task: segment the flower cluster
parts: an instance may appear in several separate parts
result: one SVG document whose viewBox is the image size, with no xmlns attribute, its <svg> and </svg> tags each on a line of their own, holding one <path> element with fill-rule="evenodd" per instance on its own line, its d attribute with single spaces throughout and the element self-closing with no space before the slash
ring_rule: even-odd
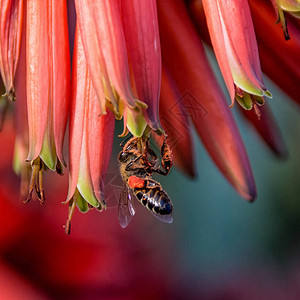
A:
<svg viewBox="0 0 300 300">
<path fill-rule="evenodd" d="M 67 1 L 45 0 L 0 0 L 0 68 L 4 91 L 1 101 L 2 121 L 10 103 L 13 103 L 16 134 L 14 160 L 14 169 L 22 178 L 21 194 L 27 193 L 26 203 L 30 200 L 34 191 L 42 204 L 45 199 L 43 184 L 43 174 L 45 170 L 52 170 L 62 175 L 67 166 L 69 175 L 69 189 L 66 201 L 69 205 L 71 216 L 76 205 L 84 213 L 92 206 L 101 211 L 105 208 L 104 181 L 112 150 L 115 119 L 123 119 L 124 129 L 121 136 L 126 136 L 129 132 L 136 137 L 142 137 L 151 133 L 158 143 L 162 143 L 161 135 L 167 135 L 177 166 L 189 175 L 195 175 L 191 131 L 193 125 L 215 164 L 242 197 L 250 201 L 256 198 L 256 188 L 247 154 L 230 108 L 237 102 L 247 120 L 251 122 L 273 151 L 280 156 L 285 156 L 286 150 L 275 121 L 265 102 L 265 97 L 272 98 L 263 81 L 262 70 L 292 98 L 299 103 L 300 69 L 298 59 L 300 47 L 300 29 L 299 20 L 300 4 L 298 0 L 251 0 L 249 6 L 246 0 L 164 0 L 154 1 L 81 0 Z M 202 41 L 211 46 L 215 54 L 231 100 L 230 106 L 218 83 L 207 57 Z M 64 155 L 64 142 L 68 119 L 69 123 L 68 160 Z M 275 24 L 276 19 L 282 24 L 284 35 L 280 26 Z"/>
</svg>

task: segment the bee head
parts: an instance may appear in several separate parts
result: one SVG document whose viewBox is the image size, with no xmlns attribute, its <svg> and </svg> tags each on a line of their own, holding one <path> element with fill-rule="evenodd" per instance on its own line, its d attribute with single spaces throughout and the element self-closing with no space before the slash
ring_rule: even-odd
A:
<svg viewBox="0 0 300 300">
<path fill-rule="evenodd" d="M 133 154 L 129 152 L 130 153 L 122 151 L 121 151 L 118 156 L 118 161 L 121 163 L 126 163 L 130 160 L 132 160 L 137 157 Z"/>
<path fill-rule="evenodd" d="M 127 161 L 129 157 L 128 153 L 121 151 L 118 156 L 118 161 L 121 163 L 123 163 Z"/>
</svg>

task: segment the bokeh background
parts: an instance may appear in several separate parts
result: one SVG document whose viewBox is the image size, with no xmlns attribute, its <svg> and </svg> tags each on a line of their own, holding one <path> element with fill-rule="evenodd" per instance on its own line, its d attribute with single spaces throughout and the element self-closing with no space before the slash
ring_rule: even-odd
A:
<svg viewBox="0 0 300 300">
<path fill-rule="evenodd" d="M 236 109 L 232 108 L 248 151 L 257 185 L 258 197 L 254 203 L 249 204 L 238 195 L 217 170 L 194 133 L 197 177 L 193 179 L 188 178 L 174 167 L 170 175 L 159 179 L 174 203 L 174 221 L 171 225 L 161 223 L 137 202 L 136 215 L 126 230 L 118 225 L 116 201 L 113 191 L 109 191 L 111 198 L 110 206 L 103 214 L 93 210 L 86 214 L 74 213 L 71 236 L 65 236 L 63 228 L 67 214 L 67 206 L 60 203 L 65 200 L 67 192 L 67 173 L 63 178 L 48 172 L 45 177 L 46 203 L 42 207 L 36 200 L 24 205 L 19 196 L 19 180 L 11 170 L 14 134 L 12 121 L 8 118 L 0 137 L 1 152 L 0 159 L 0 299 L 300 299 L 300 246 L 299 242 L 300 214 L 300 138 L 299 109 L 266 78 L 266 85 L 273 94 L 273 100 L 268 100 L 280 126 L 289 151 L 289 157 L 285 160 L 278 160 L 255 133 L 252 127 L 241 118 Z M 112 159 L 115 163 L 121 140 L 116 137 Z M 112 163 L 110 173 L 118 175 L 118 168 Z M 121 132 L 121 128 L 116 131 L 116 135 Z"/>
</svg>

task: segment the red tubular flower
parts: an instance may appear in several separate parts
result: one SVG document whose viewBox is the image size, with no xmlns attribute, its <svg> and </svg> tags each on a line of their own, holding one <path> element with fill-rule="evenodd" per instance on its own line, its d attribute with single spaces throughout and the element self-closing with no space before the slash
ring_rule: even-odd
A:
<svg viewBox="0 0 300 300">
<path fill-rule="evenodd" d="M 26 37 L 27 61 L 27 100 L 29 124 L 29 149 L 28 160 L 33 161 L 39 156 L 44 162 L 49 169 L 54 170 L 57 164 L 56 155 L 61 163 L 66 164 L 63 155 L 63 141 L 68 113 L 68 108 L 70 76 L 70 66 L 66 3 L 63 1 L 43 1 L 29 0 L 27 3 L 27 33 Z"/>
<path fill-rule="evenodd" d="M 162 48 L 163 61 L 171 72 L 183 96 L 183 101 L 188 101 L 184 95 L 188 91 L 192 97 L 191 103 L 186 102 L 187 114 L 190 114 L 195 127 L 209 153 L 216 164 L 229 181 L 243 197 L 249 200 L 253 200 L 256 196 L 256 190 L 253 177 L 247 155 L 239 133 L 230 112 L 226 106 L 226 102 L 210 67 L 202 45 L 199 40 L 183 4 L 179 1 L 164 0 L 158 3 L 158 11 Z"/>
<path fill-rule="evenodd" d="M 178 101 L 181 95 L 170 73 L 164 66 L 162 74 L 162 79 L 160 103 L 159 109 L 160 113 L 160 121 L 168 137 L 168 143 L 170 146 L 173 153 L 175 165 L 190 176 L 194 177 L 196 172 L 195 169 L 195 165 L 193 149 L 193 144 L 191 134 L 191 126 L 183 101 Z M 163 138 L 156 135 L 153 135 L 161 146 L 163 142 Z"/>
<path fill-rule="evenodd" d="M 282 136 L 270 109 L 261 107 L 261 120 L 258 119 L 256 113 L 248 110 L 240 109 L 243 115 L 255 128 L 265 142 L 276 155 L 283 158 L 287 156 L 287 150 Z M 259 32 L 258 36 L 259 46 L 259 51 L 262 58 L 262 67 L 265 72 L 265 66 L 272 57 L 272 52 L 277 51 L 275 43 L 279 44 L 281 42 L 276 40 L 277 35 L 272 34 L 274 23 L 272 23 L 271 18 L 265 17 L 267 12 L 254 14 L 254 24 Z M 209 35 L 204 13 L 202 2 L 198 0 L 194 0 L 189 3 L 189 11 L 194 22 L 194 24 L 201 37 L 207 44 L 211 46 L 211 41 Z M 276 74 L 276 68 L 282 68 L 282 64 L 275 63 L 275 61 L 268 66 L 273 70 L 267 73 L 272 79 Z M 265 51 L 266 49 L 262 46 L 266 43 L 274 43 L 269 50 Z M 257 3 L 251 1 L 254 5 L 253 9 L 258 9 L 259 11 L 262 6 Z M 271 24 L 259 24 L 256 19 L 261 17 L 261 22 L 266 22 Z M 259 39 L 262 34 L 267 41 L 263 41 L 263 38 Z M 297 77 L 290 80 L 292 82 L 298 79 Z M 280 76 L 282 79 L 281 74 L 285 71 L 282 69 Z M 283 47 L 288 47 L 289 45 L 284 44 Z M 272 35 L 272 40 L 267 39 Z M 264 30 L 260 30 L 260 28 L 264 28 Z M 269 13 L 272 14 L 272 13 L 269 9 Z M 281 58 L 277 57 L 279 61 Z"/>
<path fill-rule="evenodd" d="M 105 115 L 101 115 L 101 110 L 100 105 L 97 99 L 97 95 L 88 69 L 81 39 L 81 35 L 77 27 L 75 38 L 73 62 L 71 105 L 70 117 L 69 150 L 70 169 L 69 176 L 69 189 L 67 201 L 72 200 L 70 204 L 78 205 L 79 209 L 83 212 L 88 210 L 87 203 L 101 210 L 104 204 L 103 193 L 100 189 L 109 163 L 112 147 L 114 127 L 114 116 L 110 112 Z M 69 218 L 73 215 L 71 210 Z"/>
<path fill-rule="evenodd" d="M 141 114 L 143 108 L 147 108 L 147 104 L 135 99 L 131 86 L 129 73 L 128 60 L 124 35 L 121 22 L 121 18 L 119 8 L 116 0 L 91 1 L 77 0 L 75 2 L 79 28 L 81 33 L 83 45 L 89 69 L 100 103 L 101 113 L 105 113 L 106 98 L 108 107 L 114 112 L 117 118 L 121 118 L 125 110 L 126 117 L 124 117 L 125 123 L 130 131 L 136 136 L 141 136 L 147 124 Z"/>
<path fill-rule="evenodd" d="M 264 73 L 292 98 L 295 102 L 299 103 L 300 69 L 298 59 L 300 48 L 300 42 L 299 25 L 297 29 L 297 22 L 291 19 L 288 25 L 290 33 L 292 37 L 288 42 L 283 42 L 282 31 L 279 25 L 275 26 L 276 16 L 272 8 L 272 6 L 265 1 L 253 0 L 250 4 L 254 26 L 258 43 L 258 47 L 261 60 L 262 69 Z M 201 0 L 194 0 L 189 3 L 189 7 L 192 18 L 201 37 L 207 44 L 211 44 L 203 11 L 203 6 Z M 290 74 L 290 76 L 283 76 L 283 74 Z"/>
<path fill-rule="evenodd" d="M 266 96 L 271 97 L 270 92 L 266 90 L 263 81 L 258 53 L 257 45 L 249 7 L 247 1 L 237 0 L 222 1 L 216 0 L 203 0 L 203 5 L 210 35 L 215 54 L 223 76 L 233 105 L 235 99 L 246 109 L 251 109 L 254 103 L 261 105 L 264 101 L 262 96 Z"/>
<path fill-rule="evenodd" d="M 42 170 L 47 167 L 52 170 L 56 168 L 58 172 L 62 172 L 61 163 L 66 165 L 63 155 L 63 140 L 68 116 L 70 73 L 70 61 L 68 37 L 67 10 L 66 1 L 55 1 L 51 0 L 45 1 L 27 0 L 26 45 L 26 77 L 27 99 L 29 134 L 29 152 L 27 160 L 31 161 L 33 168 L 32 177 L 29 192 L 28 200 L 30 200 L 34 186 L 35 176 L 37 179 L 37 194 L 42 203 L 44 199 L 42 184 Z"/>
<path fill-rule="evenodd" d="M 132 79 L 136 88 L 137 94 L 139 99 L 147 104 L 148 108 L 144 113 L 148 124 L 154 130 L 160 129 L 160 126 L 158 113 L 161 78 L 161 52 L 158 26 L 156 1 L 152 0 L 146 1 L 135 0 L 131 1 L 121 1 L 121 7 L 123 26 L 126 42 L 129 59 L 133 74 Z"/>
<path fill-rule="evenodd" d="M 15 98 L 14 91 L 14 78 L 16 70 L 19 57 L 21 38 L 22 33 L 23 11 L 23 0 L 15 1 L 17 0 L 0 0 L 0 35 L 1 39 L 0 44 L 0 71 L 5 88 L 5 96 L 7 96 L 9 100 L 13 100 Z"/>
</svg>

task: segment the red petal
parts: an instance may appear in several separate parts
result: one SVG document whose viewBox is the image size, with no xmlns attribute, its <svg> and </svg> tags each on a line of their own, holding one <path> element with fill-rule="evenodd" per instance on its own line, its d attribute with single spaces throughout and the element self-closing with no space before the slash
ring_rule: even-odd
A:
<svg viewBox="0 0 300 300">
<path fill-rule="evenodd" d="M 7 96 L 13 89 L 13 83 L 17 65 L 19 57 L 21 38 L 23 19 L 23 0 L 16 1 L 12 0 L 4 0 L 0 2 L 0 34 L 1 38 L 0 49 L 0 69 L 2 77 L 6 90 Z"/>
<path fill-rule="evenodd" d="M 218 63 L 220 68 L 228 90 L 230 96 L 232 106 L 234 104 L 235 92 L 234 82 L 233 79 L 228 58 L 225 51 L 226 47 L 225 42 L 223 35 L 222 26 L 220 17 L 218 13 L 216 13 L 218 9 L 217 4 L 214 0 L 210 2 L 208 1 L 206 6 L 205 13 L 208 27 L 210 28 L 210 37 L 214 46 L 214 51 L 218 60 Z M 204 2 L 203 5 L 204 7 Z"/>
<path fill-rule="evenodd" d="M 137 0 L 132 1 L 122 1 L 122 17 L 125 37 L 127 46 L 128 54 L 133 73 L 138 96 L 140 100 L 144 102 L 149 106 L 145 113 L 146 120 L 153 130 L 157 130 L 160 126 L 158 117 L 159 95 L 161 80 L 161 53 L 157 14 L 156 0 L 141 1 Z"/>
<path fill-rule="evenodd" d="M 112 149 L 114 126 L 114 115 L 110 112 L 101 116 L 101 109 L 97 99 L 97 95 L 88 71 L 80 33 L 77 26 L 75 38 L 73 65 L 71 106 L 70 119 L 70 139 L 69 146 L 70 166 L 69 189 L 67 201 L 73 196 L 78 182 L 80 171 L 85 172 L 85 180 L 90 188 L 90 193 L 94 194 L 100 203 L 102 199 L 102 185 L 108 166 Z"/>
<path fill-rule="evenodd" d="M 84 120 L 85 104 L 88 92 L 85 88 L 91 80 L 87 69 L 87 65 L 81 40 L 78 28 L 76 28 L 73 57 L 72 72 L 71 98 L 70 109 L 69 132 L 69 188 L 67 200 L 71 199 L 75 191 L 77 185 L 79 173 L 80 157 L 82 145 L 82 141 L 84 125 Z"/>
<path fill-rule="evenodd" d="M 15 76 L 15 88 L 16 100 L 14 114 L 15 125 L 16 135 L 16 142 L 15 151 L 18 151 L 18 153 L 13 154 L 18 156 L 19 161 L 14 161 L 14 163 L 18 163 L 20 165 L 14 165 L 14 170 L 18 175 L 22 170 L 17 168 L 24 166 L 28 151 L 29 142 L 28 137 L 28 118 L 26 98 L 26 39 L 26 33 L 23 29 L 22 36 L 22 41 L 19 60 Z M 25 19 L 24 24 L 25 26 Z"/>
<path fill-rule="evenodd" d="M 70 92 L 70 57 L 69 42 L 67 16 L 67 5 L 66 1 L 62 1 L 52 0 L 52 11 L 56 13 L 52 13 L 52 28 L 53 60 L 53 113 L 53 127 L 57 156 L 62 163 L 66 165 L 63 156 L 63 144 L 65 131 L 68 115 Z"/>
<path fill-rule="evenodd" d="M 94 192 L 96 196 L 99 201 L 103 200 L 103 184 L 108 167 L 112 151 L 114 132 L 115 119 L 113 114 L 109 111 L 104 115 L 100 115 L 101 113 L 100 107 L 97 101 L 97 96 L 94 89 L 95 96 L 89 101 L 89 111 L 88 128 L 87 132 L 88 136 L 88 147 L 90 163 L 91 180 L 92 180 Z"/>
<path fill-rule="evenodd" d="M 105 89 L 105 92 L 108 93 L 109 99 L 114 102 L 114 107 L 118 107 L 117 101 L 114 96 L 110 84 L 114 87 L 120 96 L 130 107 L 134 108 L 136 102 L 133 96 L 130 83 L 126 46 L 123 32 L 119 10 L 116 0 L 89 1 L 85 0 L 75 0 L 76 11 L 86 57 L 91 75 L 96 89 L 102 112 L 105 112 L 105 100 L 101 94 L 101 89 Z"/>
<path fill-rule="evenodd" d="M 51 70 L 50 65 L 50 61 L 48 49 L 49 39 L 48 41 L 49 33 L 47 13 L 48 9 L 48 3 L 45 1 L 27 0 L 26 50 L 26 57 L 27 71 L 26 75 L 28 119 L 29 127 L 29 153 L 27 159 L 31 161 L 39 156 L 42 146 L 49 112 L 50 82 L 50 74 Z"/>
<path fill-rule="evenodd" d="M 195 165 L 193 149 L 193 143 L 191 135 L 191 125 L 188 117 L 188 113 L 186 110 L 179 91 L 170 73 L 169 73 L 164 66 L 162 76 L 162 83 L 160 103 L 160 121 L 168 137 L 168 144 L 171 148 L 176 166 L 180 168 L 184 172 L 193 178 L 195 175 Z M 162 145 L 163 139 L 161 137 L 159 145 Z"/>
<path fill-rule="evenodd" d="M 27 72 L 26 76 L 27 84 L 27 100 L 29 127 L 29 151 L 28 160 L 33 160 L 40 154 L 44 140 L 50 143 L 54 140 L 57 152 L 51 151 L 50 155 L 54 158 L 56 153 L 63 164 L 64 162 L 62 150 L 65 131 L 67 121 L 69 100 L 69 87 L 70 83 L 69 75 L 70 69 L 68 36 L 66 3 L 63 1 L 50 0 L 46 1 L 28 0 L 27 5 L 26 61 L 27 67 Z"/>
<path fill-rule="evenodd" d="M 234 100 L 232 81 L 230 75 L 234 77 L 235 83 L 241 88 L 252 94 L 255 90 L 259 90 L 263 93 L 266 89 L 263 82 L 255 34 L 252 22 L 249 6 L 247 1 L 239 0 L 229 0 L 225 1 L 213 0 L 203 0 L 203 5 L 211 38 L 214 51 L 220 67 L 232 100 Z"/>
</svg>

